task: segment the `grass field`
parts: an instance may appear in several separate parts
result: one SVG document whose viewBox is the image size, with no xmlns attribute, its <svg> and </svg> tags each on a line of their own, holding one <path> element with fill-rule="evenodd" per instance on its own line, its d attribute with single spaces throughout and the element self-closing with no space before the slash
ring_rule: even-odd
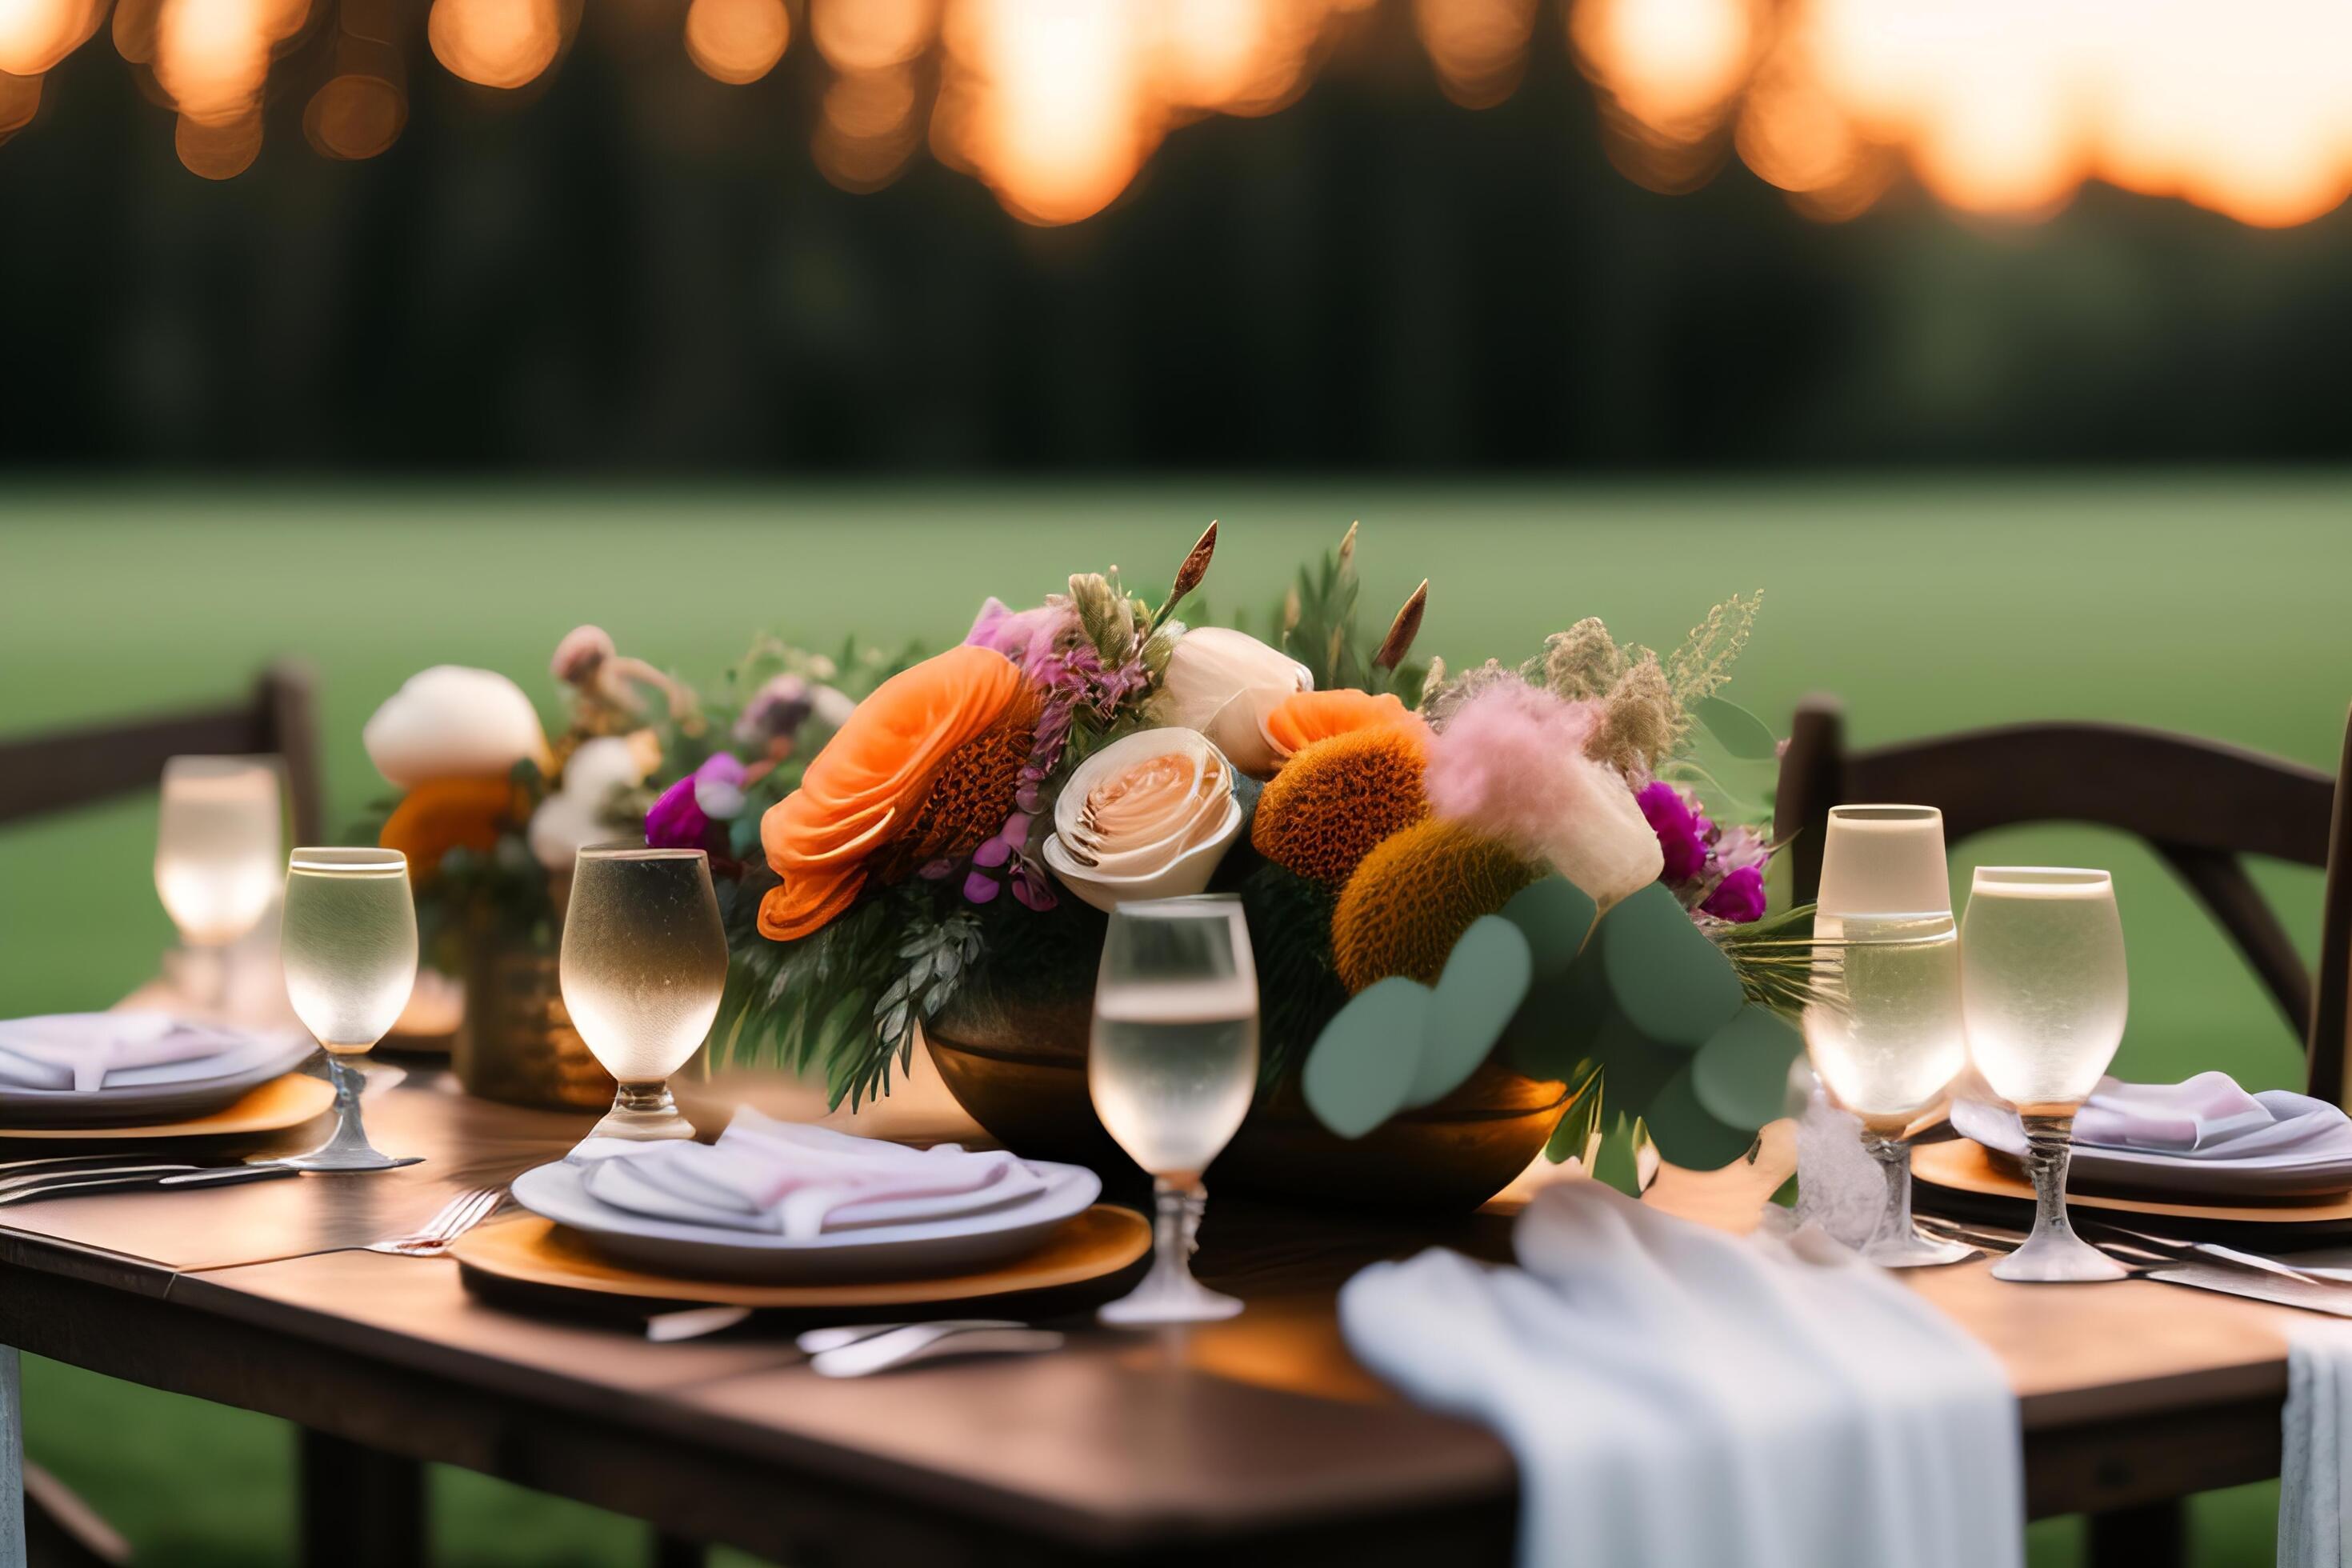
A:
<svg viewBox="0 0 2352 1568">
<path fill-rule="evenodd" d="M 714 677 L 760 628 L 822 647 L 845 638 L 954 640 L 985 594 L 1032 603 L 1072 572 L 1118 564 L 1138 585 L 1163 583 L 1203 521 L 1225 523 L 1208 602 L 1264 616 L 1293 567 L 1360 517 L 1369 615 L 1381 619 L 1425 575 L 1433 592 L 1420 648 L 1459 663 L 1524 657 L 1547 632 L 1597 613 L 1621 636 L 1667 647 L 1717 598 L 1762 586 L 1766 610 L 1730 695 L 1779 724 L 1807 690 L 1840 692 L 1859 744 L 2021 717 L 2094 717 L 2181 729 L 2332 767 L 2352 689 L 2352 480 L 2183 479 L 1796 483 L 1569 489 L 1331 483 L 668 492 L 506 488 L 0 489 L 0 735 L 224 695 L 277 654 L 307 658 L 322 680 L 330 788 L 339 820 L 379 791 L 357 739 L 364 717 L 405 675 L 436 661 L 502 668 L 553 709 L 546 657 L 576 622 L 604 624 L 625 649 L 693 677 Z M 126 1527 L 152 1563 L 268 1564 L 289 1553 L 287 1438 L 277 1425 L 40 1364 L 27 1370 L 29 1445 Z M 101 1006 L 148 974 L 171 932 L 151 890 L 152 798 L 98 806 L 0 835 L 0 1015 Z M 2151 1079 L 2222 1064 L 2255 1088 L 2294 1082 L 2299 1055 L 2259 987 L 2159 865 L 2131 844 L 2081 828 L 2003 833 L 1963 847 L 1957 864 L 2012 858 L 2112 866 L 2130 941 L 2134 1010 L 2118 1071 Z M 444 1563 L 618 1563 L 635 1560 L 635 1536 L 588 1512 L 454 1475 L 436 1482 Z M 2267 1556 L 2268 1494 L 2253 1488 L 2200 1502 L 2199 1561 L 2231 1564 Z M 2263 868 L 2260 879 L 2308 952 L 2316 939 L 2317 873 Z M 2034 1531 L 2036 1563 L 2073 1560 L 2064 1523 Z"/>
</svg>

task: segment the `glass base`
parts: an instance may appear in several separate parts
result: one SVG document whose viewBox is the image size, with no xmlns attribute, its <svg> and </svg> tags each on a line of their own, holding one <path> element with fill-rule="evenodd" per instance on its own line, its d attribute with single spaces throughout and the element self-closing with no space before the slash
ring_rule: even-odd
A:
<svg viewBox="0 0 2352 1568">
<path fill-rule="evenodd" d="M 1098 1309 L 1098 1321 L 1118 1327 L 1223 1321 L 1241 1313 L 1244 1301 L 1209 1289 L 1192 1276 L 1189 1259 L 1197 1244 L 1197 1232 L 1205 1205 L 1205 1190 L 1195 1181 L 1179 1183 L 1161 1177 L 1155 1180 L 1155 1246 L 1153 1265 L 1134 1291 Z"/>
<path fill-rule="evenodd" d="M 342 1054 L 330 1054 L 327 1059 L 330 1078 L 336 1090 L 337 1126 L 328 1141 L 311 1151 L 284 1159 L 251 1162 L 259 1165 L 272 1165 L 310 1172 L 370 1172 L 394 1169 L 424 1162 L 422 1156 L 391 1157 L 373 1147 L 362 1122 L 360 1097 L 365 1082 L 364 1073 Z"/>
<path fill-rule="evenodd" d="M 1934 1239 L 1914 1229 L 1906 1234 L 1886 1235 L 1872 1238 L 1861 1251 L 1864 1260 L 1884 1268 L 1895 1268 L 1941 1266 L 1967 1261 L 1980 1255 L 1980 1249 L 1963 1243 Z"/>
<path fill-rule="evenodd" d="M 1990 1271 L 1994 1278 L 2015 1282 L 2093 1282 L 2122 1279 L 2129 1277 L 2130 1269 L 2087 1244 L 2068 1227 L 2037 1230 L 2021 1247 L 1995 1263 Z"/>
<path fill-rule="evenodd" d="M 613 1107 L 588 1134 L 589 1139 L 609 1138 L 631 1142 L 652 1142 L 694 1138 L 697 1131 L 679 1110 L 665 1081 L 649 1084 L 619 1084 Z"/>
</svg>

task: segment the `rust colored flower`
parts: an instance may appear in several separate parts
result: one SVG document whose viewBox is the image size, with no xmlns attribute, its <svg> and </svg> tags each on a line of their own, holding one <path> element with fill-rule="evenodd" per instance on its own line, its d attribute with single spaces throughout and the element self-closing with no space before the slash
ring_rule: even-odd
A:
<svg viewBox="0 0 2352 1568">
<path fill-rule="evenodd" d="M 1385 838 L 1366 857 L 1344 887 L 1333 915 L 1332 943 L 1335 968 L 1349 993 L 1360 992 L 1382 977 L 1400 973 L 1434 984 L 1455 942 L 1478 917 L 1495 912 L 1543 873 L 1510 849 L 1455 822 L 1429 818 Z"/>
<path fill-rule="evenodd" d="M 1265 858 L 1300 876 L 1332 886 L 1345 882 L 1373 847 L 1392 834 L 1423 819 L 1430 810 L 1422 786 L 1427 752 L 1421 732 L 1402 726 L 1380 726 L 1347 731 L 1315 742 L 1299 751 L 1263 789 L 1253 822 L 1252 843 Z"/>
<path fill-rule="evenodd" d="M 436 872 L 443 855 L 460 847 L 478 854 L 489 854 L 502 830 L 520 821 L 517 792 L 506 777 L 431 779 L 414 787 L 387 819 L 380 832 L 380 847 L 402 851 L 418 881 L 428 880 Z"/>
<path fill-rule="evenodd" d="M 809 766 L 798 789 L 767 812 L 761 822 L 762 848 L 782 884 L 766 894 L 760 911 L 760 931 L 772 940 L 790 941 L 811 934 L 847 909 L 869 877 L 871 858 L 914 830 L 932 793 L 966 745 L 1006 726 L 1023 703 L 1034 703 L 1034 690 L 1011 661 L 989 648 L 965 646 L 923 661 L 887 681 L 857 707 Z M 976 779 L 971 791 L 959 786 L 958 798 L 991 793 Z"/>
<path fill-rule="evenodd" d="M 1360 730 L 1385 728 L 1408 730 L 1425 742 L 1428 732 L 1425 722 L 1408 710 L 1394 694 L 1373 695 L 1352 688 L 1303 692 L 1284 699 L 1267 716 L 1264 724 L 1265 734 L 1277 758 L 1285 761 L 1317 742 Z"/>
</svg>

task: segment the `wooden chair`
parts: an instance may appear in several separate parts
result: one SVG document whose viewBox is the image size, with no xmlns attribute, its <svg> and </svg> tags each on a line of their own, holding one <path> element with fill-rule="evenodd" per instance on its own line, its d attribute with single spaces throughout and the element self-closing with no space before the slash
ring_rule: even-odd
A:
<svg viewBox="0 0 2352 1568">
<path fill-rule="evenodd" d="M 1774 826 L 1791 858 L 1795 900 L 1810 902 L 1818 890 L 1828 809 L 1845 801 L 1933 805 L 1943 812 L 1948 843 L 2001 826 L 2044 821 L 2076 821 L 2125 830 L 2146 841 L 2196 894 L 2263 982 L 2306 1051 L 2308 1093 L 2343 1105 L 2352 1039 L 2347 992 L 2352 991 L 2352 722 L 2338 775 L 2222 744 L 2138 728 L 2104 723 L 2033 723 L 1976 731 L 1856 752 L 1845 749 L 1840 705 L 1818 695 L 1800 705 L 1781 766 Z M 2185 1525 L 2179 1500 L 2095 1516 L 2089 1522 L 2092 1568 L 2173 1568 L 2185 1561 Z M 2240 857 L 2252 854 L 2327 869 L 2318 973 L 2306 973 L 2294 943 L 2248 877 Z"/>
<path fill-rule="evenodd" d="M 283 761 L 296 843 L 320 843 L 324 826 L 312 681 L 306 670 L 280 664 L 265 670 L 247 700 L 214 708 L 79 727 L 18 740 L 0 741 L 0 825 L 155 787 L 167 759 L 177 754 L 276 755 Z"/>
<path fill-rule="evenodd" d="M 0 824 L 15 822 L 157 786 L 166 760 L 179 754 L 276 755 L 284 766 L 290 816 L 297 843 L 321 842 L 323 814 L 312 682 L 306 670 L 282 664 L 266 670 L 244 701 L 190 711 L 82 726 L 0 743 Z M 28 1462 L 26 1468 L 26 1545 L 33 1568 L 97 1568 L 127 1561 L 128 1548 L 104 1520 L 55 1478 Z"/>
</svg>

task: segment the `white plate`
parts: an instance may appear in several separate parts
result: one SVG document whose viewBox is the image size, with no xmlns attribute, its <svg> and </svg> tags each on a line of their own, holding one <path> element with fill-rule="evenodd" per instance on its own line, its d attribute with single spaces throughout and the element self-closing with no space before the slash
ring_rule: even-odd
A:
<svg viewBox="0 0 2352 1568">
<path fill-rule="evenodd" d="M 585 1190 L 583 1167 L 560 1163 L 541 1165 L 517 1178 L 510 1188 L 517 1202 L 541 1216 L 581 1232 L 614 1259 L 653 1271 L 721 1279 L 795 1281 L 881 1279 L 971 1270 L 1017 1256 L 1040 1244 L 1055 1226 L 1089 1207 L 1100 1194 L 1100 1178 L 1084 1167 L 1030 1161 L 1046 1184 L 1044 1191 L 999 1209 L 922 1223 L 867 1226 L 804 1238 L 661 1220 L 605 1205 Z"/>
<path fill-rule="evenodd" d="M 314 1042 L 299 1036 L 258 1037 L 250 1047 L 203 1060 L 125 1069 L 111 1075 L 107 1085 L 96 1090 L 47 1089 L 0 1084 L 0 1126 L 102 1125 L 178 1120 L 205 1114 L 227 1106 L 256 1087 L 293 1070 L 319 1050 Z"/>
<path fill-rule="evenodd" d="M 2345 1129 L 2302 1151 L 2249 1154 L 2235 1158 L 2179 1154 L 2074 1143 L 2069 1163 L 2070 1181 L 2078 1178 L 2088 1186 L 2129 1188 L 2190 1197 L 2305 1197 L 2335 1194 L 2352 1190 L 2352 1129 Z M 2023 1157 L 2024 1137 L 2014 1113 L 1956 1100 L 1951 1111 L 1954 1129 L 2011 1159 Z M 2295 1100 L 2315 1108 L 2304 1114 L 2326 1115 L 2329 1109 L 2275 1090 L 2256 1097 L 2287 1114 L 2277 1126 L 2297 1119 Z"/>
</svg>

